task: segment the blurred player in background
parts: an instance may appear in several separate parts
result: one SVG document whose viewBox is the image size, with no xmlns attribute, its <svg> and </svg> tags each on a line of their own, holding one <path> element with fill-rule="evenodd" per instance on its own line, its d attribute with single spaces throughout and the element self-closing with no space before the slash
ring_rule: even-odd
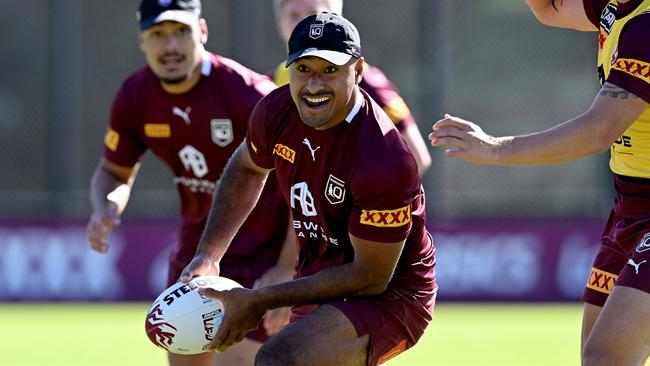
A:
<svg viewBox="0 0 650 366">
<path fill-rule="evenodd" d="M 363 79 L 359 85 L 364 90 L 381 106 L 391 119 L 398 129 L 407 143 L 417 163 L 421 176 L 431 164 L 431 158 L 427 146 L 409 109 L 393 84 L 389 81 L 381 70 L 376 67 L 365 64 Z M 343 0 L 273 0 L 277 27 L 284 43 L 286 45 L 293 29 L 298 22 L 310 14 L 326 11 L 342 15 L 343 5 Z M 289 69 L 285 67 L 284 61 L 277 66 L 273 78 L 277 85 L 281 86 L 289 83 Z"/>
<path fill-rule="evenodd" d="M 391 120 L 366 92 L 358 87 L 364 68 L 359 35 L 355 27 L 340 15 L 319 12 L 304 19 L 294 29 L 289 41 L 290 84 L 279 88 L 262 99 L 252 113 L 246 143 L 241 144 L 227 165 L 217 187 L 207 225 L 195 257 L 182 274 L 181 281 L 189 281 L 193 275 L 217 273 L 218 264 L 237 230 L 255 204 L 269 172 L 274 169 L 285 199 L 291 208 L 299 249 L 296 280 L 252 290 L 242 289 L 221 292 L 205 288 L 201 292 L 222 301 L 226 310 L 224 320 L 210 347 L 223 350 L 238 342 L 249 329 L 254 328 L 266 309 L 292 305 L 292 323 L 267 341 L 256 356 L 256 365 L 377 365 L 416 344 L 431 318 L 436 294 L 433 242 L 425 227 L 425 201 L 416 162 Z"/>
<path fill-rule="evenodd" d="M 602 235 L 602 240 L 583 294 L 584 305 L 582 343 L 583 365 L 643 365 L 650 353 L 650 95 L 650 0 L 527 0 L 528 5 L 542 23 L 552 26 L 588 31 L 599 31 L 598 75 L 602 86 L 591 107 L 582 115 L 544 131 L 520 136 L 494 137 L 486 134 L 475 124 L 449 115 L 435 123 L 429 137 L 433 146 L 446 146 L 445 154 L 479 164 L 522 165 L 538 165 L 568 162 L 610 149 L 610 163 L 616 191 L 614 205 Z"/>
<path fill-rule="evenodd" d="M 181 199 L 182 224 L 178 241 L 170 256 L 168 286 L 177 281 L 182 270 L 192 259 L 206 221 L 215 184 L 229 158 L 244 139 L 250 114 L 257 102 L 275 87 L 268 77 L 260 75 L 227 58 L 207 52 L 204 48 L 208 34 L 206 22 L 201 16 L 200 0 L 174 0 L 170 1 L 144 0 L 139 6 L 140 45 L 148 64 L 127 79 L 115 97 L 112 108 L 109 127 L 105 137 L 103 155 L 91 180 L 91 198 L 93 210 L 88 226 L 88 238 L 94 250 L 104 254 L 108 249 L 107 240 L 112 229 L 119 224 L 121 215 L 126 205 L 144 153 L 149 149 L 169 167 L 173 174 Z M 241 229 L 221 262 L 221 273 L 249 288 L 257 280 L 267 283 L 290 279 L 296 255 L 292 229 L 288 224 L 288 208 L 281 197 L 275 177 L 270 176 L 257 206 Z M 263 329 L 256 329 L 241 345 L 222 354 L 208 353 L 192 356 L 169 354 L 170 365 L 209 365 L 215 357 L 217 365 L 252 364 L 254 354 L 267 336 Z M 282 258 L 288 258 L 290 264 L 274 267 L 286 236 L 289 240 Z M 278 269 L 288 268 L 290 273 Z M 285 235 L 290 228 L 292 235 Z"/>
</svg>

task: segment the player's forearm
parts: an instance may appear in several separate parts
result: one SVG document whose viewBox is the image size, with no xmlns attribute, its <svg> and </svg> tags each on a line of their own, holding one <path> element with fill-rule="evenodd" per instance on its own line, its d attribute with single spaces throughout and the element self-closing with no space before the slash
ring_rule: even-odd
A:
<svg viewBox="0 0 650 366">
<path fill-rule="evenodd" d="M 576 160 L 597 153 L 606 151 L 614 140 L 605 133 L 599 133 L 599 129 L 595 127 L 596 123 L 587 115 L 581 115 L 565 123 L 541 132 L 526 135 L 503 137 L 497 138 L 498 144 L 495 148 L 495 163 L 506 165 L 544 165 L 561 163 Z"/>
<path fill-rule="evenodd" d="M 325 269 L 309 276 L 280 284 L 261 288 L 256 290 L 258 297 L 258 303 L 265 309 L 271 309 L 289 306 L 297 306 L 320 303 L 335 298 L 345 298 L 359 296 L 370 296 L 378 294 L 384 291 L 388 283 L 375 276 L 369 271 L 361 270 L 353 262 Z"/>
<path fill-rule="evenodd" d="M 94 210 L 103 210 L 110 205 L 114 205 L 117 209 L 117 213 L 121 214 L 124 210 L 129 200 L 133 179 L 124 180 L 108 171 L 100 164 L 96 169 L 91 180 L 90 194 L 91 204 Z"/>
<path fill-rule="evenodd" d="M 268 175 L 249 169 L 239 162 L 237 151 L 225 168 L 222 176 L 217 184 L 207 222 L 196 254 L 204 254 L 219 262 L 238 230 L 254 207 L 261 193 Z"/>
</svg>

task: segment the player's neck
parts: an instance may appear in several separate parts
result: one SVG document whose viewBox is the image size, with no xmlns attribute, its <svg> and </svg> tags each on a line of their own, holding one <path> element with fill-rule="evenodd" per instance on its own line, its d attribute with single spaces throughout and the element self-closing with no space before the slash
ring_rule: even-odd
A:
<svg viewBox="0 0 650 366">
<path fill-rule="evenodd" d="M 193 69 L 189 77 L 183 81 L 178 83 L 167 83 L 160 81 L 161 86 L 167 93 L 172 94 L 182 94 L 187 92 L 193 88 L 197 84 L 201 77 L 201 62 L 199 62 Z"/>
</svg>

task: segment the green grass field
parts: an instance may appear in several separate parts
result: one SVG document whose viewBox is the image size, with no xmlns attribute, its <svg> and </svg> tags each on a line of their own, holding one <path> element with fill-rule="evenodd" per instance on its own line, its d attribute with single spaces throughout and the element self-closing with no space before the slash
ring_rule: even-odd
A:
<svg viewBox="0 0 650 366">
<path fill-rule="evenodd" d="M 415 347 L 386 364 L 390 366 L 449 365 L 457 366 L 464 365 L 577 365 L 582 304 L 550 304 L 538 305 L 456 304 L 442 303 L 437 306 L 433 321 L 420 341 Z M 165 353 L 151 344 L 144 334 L 144 318 L 149 304 L 0 304 L 0 366 L 53 366 L 57 365 L 76 366 L 129 366 L 166 365 Z"/>
</svg>

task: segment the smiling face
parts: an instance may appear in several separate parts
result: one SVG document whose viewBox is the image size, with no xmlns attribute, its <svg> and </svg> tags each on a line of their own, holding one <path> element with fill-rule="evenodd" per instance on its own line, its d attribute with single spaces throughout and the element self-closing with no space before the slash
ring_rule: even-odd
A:
<svg viewBox="0 0 650 366">
<path fill-rule="evenodd" d="M 200 77 L 200 67 L 204 44 L 207 40 L 207 26 L 204 20 L 200 18 L 193 26 L 173 21 L 166 21 L 156 24 L 140 33 L 140 46 L 150 67 L 165 89 L 172 92 L 183 92 L 194 86 Z"/>
<path fill-rule="evenodd" d="M 309 126 L 321 130 L 327 129 L 343 121 L 352 109 L 355 101 L 354 97 L 360 80 L 363 69 L 364 60 L 353 58 L 346 64 L 342 66 L 338 66 L 318 57 L 304 57 L 298 59 L 290 65 L 290 89 L 293 100 L 296 105 L 302 121 Z"/>
</svg>

